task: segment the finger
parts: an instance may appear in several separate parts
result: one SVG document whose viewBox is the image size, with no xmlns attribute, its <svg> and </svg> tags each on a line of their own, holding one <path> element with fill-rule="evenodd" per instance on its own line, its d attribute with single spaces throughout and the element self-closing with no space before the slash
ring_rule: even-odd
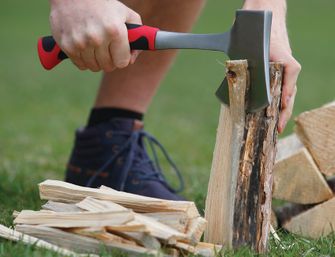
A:
<svg viewBox="0 0 335 257">
<path fill-rule="evenodd" d="M 113 30 L 110 34 L 110 41 L 109 50 L 112 57 L 113 63 L 117 68 L 124 68 L 129 65 L 131 56 L 130 52 L 130 48 L 128 38 L 128 34 L 126 26 L 123 24 L 120 26 L 115 26 Z"/>
<path fill-rule="evenodd" d="M 78 45 L 77 42 L 65 40 L 62 40 L 62 45 L 61 47 L 62 49 L 71 60 L 79 69 L 83 70 L 87 69 L 87 68 L 84 62 L 81 57 L 80 53 L 80 49 L 76 46 Z"/>
<path fill-rule="evenodd" d="M 281 111 L 279 119 L 278 132 L 281 133 L 283 132 L 286 126 L 286 125 L 290 118 L 292 114 L 295 100 L 296 92 L 297 92 L 297 88 L 295 85 L 293 92 L 293 93 L 289 101 L 289 102 L 285 108 Z"/>
<path fill-rule="evenodd" d="M 286 64 L 284 70 L 283 93 L 282 91 L 282 108 L 286 108 L 290 102 L 290 99 L 294 93 L 294 91 L 301 68 L 300 64 L 292 57 L 289 63 Z"/>
<path fill-rule="evenodd" d="M 131 54 L 130 64 L 134 64 L 137 59 L 137 58 L 140 54 L 142 51 L 143 50 L 133 50 L 132 49 Z"/>
<path fill-rule="evenodd" d="M 110 72 L 114 70 L 116 67 L 114 66 L 112 58 L 110 54 L 109 47 L 108 45 L 104 44 L 102 45 L 96 49 L 95 50 L 95 54 L 97 62 L 100 68 L 106 72 Z"/>
<path fill-rule="evenodd" d="M 142 21 L 141 16 L 137 13 L 131 10 L 132 11 L 128 12 L 126 19 L 127 19 L 126 21 L 127 23 L 136 24 L 142 25 Z M 137 58 L 140 54 L 143 51 L 139 50 L 132 50 L 131 52 L 131 56 L 130 63 L 133 64 L 134 64 Z"/>
<path fill-rule="evenodd" d="M 68 54 L 67 55 L 71 60 L 73 64 L 77 66 L 80 70 L 86 70 L 87 68 L 85 64 L 85 63 L 81 57 L 80 52 L 78 55 L 74 55 Z"/>
<path fill-rule="evenodd" d="M 100 68 L 98 64 L 95 56 L 95 52 L 94 48 L 88 48 L 82 52 L 81 53 L 82 60 L 83 60 L 87 68 L 94 72 L 96 72 L 100 70 Z"/>
</svg>

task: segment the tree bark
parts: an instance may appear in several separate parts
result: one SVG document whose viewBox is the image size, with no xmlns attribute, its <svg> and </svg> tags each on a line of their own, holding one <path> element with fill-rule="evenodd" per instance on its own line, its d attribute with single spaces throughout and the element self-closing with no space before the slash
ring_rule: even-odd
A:
<svg viewBox="0 0 335 257">
<path fill-rule="evenodd" d="M 206 204 L 206 210 L 205 214 L 208 221 L 208 228 L 205 234 L 205 240 L 214 243 L 221 243 L 228 247 L 237 248 L 244 245 L 248 245 L 258 252 L 265 252 L 270 231 L 272 184 L 272 172 L 275 159 L 277 136 L 277 127 L 279 115 L 283 67 L 280 63 L 271 64 L 271 88 L 272 102 L 267 108 L 253 113 L 249 113 L 245 111 L 248 101 L 249 76 L 246 61 L 227 61 L 227 76 L 229 88 L 230 107 L 222 106 L 219 123 Z"/>
</svg>

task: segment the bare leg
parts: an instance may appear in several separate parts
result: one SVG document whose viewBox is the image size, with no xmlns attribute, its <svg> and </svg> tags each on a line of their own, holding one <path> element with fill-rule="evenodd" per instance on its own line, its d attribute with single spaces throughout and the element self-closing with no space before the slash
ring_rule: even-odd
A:
<svg viewBox="0 0 335 257">
<path fill-rule="evenodd" d="M 166 50 L 168 51 L 146 52 L 141 53 L 135 64 L 121 70 L 116 70 L 110 73 L 104 73 L 96 101 L 94 107 L 110 107 L 121 108 L 144 113 L 147 109 L 155 92 L 173 60 L 176 54 L 176 50 Z M 156 26 L 163 30 L 180 31 L 186 31 L 190 30 L 198 16 L 204 4 L 204 0 L 190 0 L 186 1 L 174 0 L 148 0 L 144 1 L 124 0 L 125 4 L 140 14 L 145 25 Z"/>
</svg>

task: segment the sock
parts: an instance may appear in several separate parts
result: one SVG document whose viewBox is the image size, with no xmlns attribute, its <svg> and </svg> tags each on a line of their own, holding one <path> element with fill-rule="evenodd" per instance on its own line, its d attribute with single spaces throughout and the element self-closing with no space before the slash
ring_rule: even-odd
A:
<svg viewBox="0 0 335 257">
<path fill-rule="evenodd" d="M 92 127 L 101 123 L 107 122 L 114 118 L 127 118 L 132 119 L 143 120 L 143 114 L 141 113 L 129 110 L 117 108 L 93 108 L 90 113 L 89 119 L 88 120 L 87 127 Z"/>
</svg>

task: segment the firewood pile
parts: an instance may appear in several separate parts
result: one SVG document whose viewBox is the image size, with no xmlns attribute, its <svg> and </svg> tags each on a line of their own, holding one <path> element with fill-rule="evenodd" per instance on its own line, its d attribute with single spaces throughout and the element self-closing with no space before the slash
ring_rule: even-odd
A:
<svg viewBox="0 0 335 257">
<path fill-rule="evenodd" d="M 118 191 L 104 186 L 97 188 L 87 188 L 56 180 L 47 180 L 39 184 L 40 199 L 48 200 L 39 211 L 25 210 L 14 212 L 14 230 L 0 226 L 0 236 L 13 240 L 19 240 L 56 251 L 64 255 L 83 254 L 98 254 L 104 249 L 108 251 L 114 249 L 124 251 L 133 256 L 137 256 L 141 254 L 157 256 L 177 256 L 189 253 L 202 256 L 213 256 L 221 250 L 221 246 L 205 243 L 201 243 L 200 239 L 206 227 L 206 220 L 201 217 L 194 203 L 187 201 L 171 201 L 141 196 Z"/>
<path fill-rule="evenodd" d="M 291 232 L 310 238 L 318 238 L 329 234 L 334 231 L 335 225 L 335 132 L 335 101 L 320 108 L 305 112 L 299 115 L 295 120 L 295 133 L 279 141 L 274 172 L 274 177 L 273 198 L 284 200 L 289 203 L 275 210 L 278 222 L 282 227 Z M 275 217 L 273 222 L 276 223 Z"/>
</svg>

